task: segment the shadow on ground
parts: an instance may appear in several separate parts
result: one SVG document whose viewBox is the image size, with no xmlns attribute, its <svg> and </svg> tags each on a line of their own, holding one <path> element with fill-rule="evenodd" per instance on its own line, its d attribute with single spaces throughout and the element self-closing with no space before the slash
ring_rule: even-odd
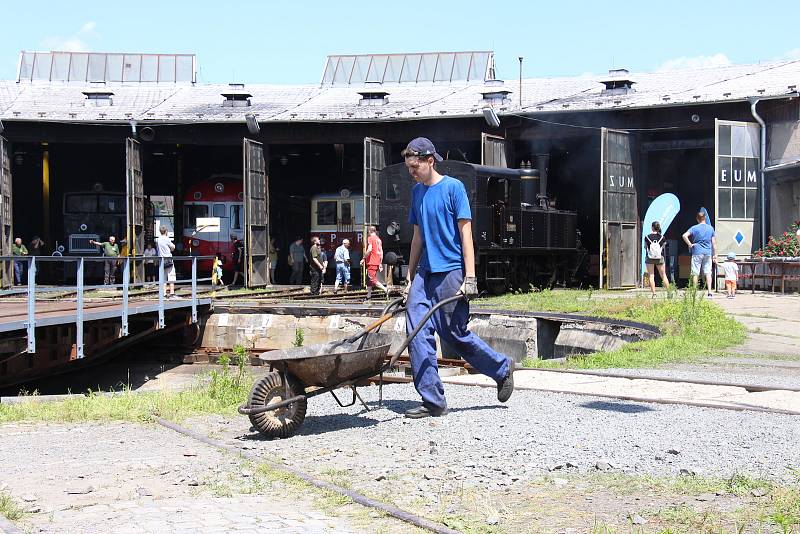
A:
<svg viewBox="0 0 800 534">
<path fill-rule="evenodd" d="M 655 410 L 651 407 L 638 404 L 633 404 L 622 402 L 592 401 L 578 405 L 581 407 L 590 409 L 621 413 L 641 413 L 653 411 Z"/>
</svg>

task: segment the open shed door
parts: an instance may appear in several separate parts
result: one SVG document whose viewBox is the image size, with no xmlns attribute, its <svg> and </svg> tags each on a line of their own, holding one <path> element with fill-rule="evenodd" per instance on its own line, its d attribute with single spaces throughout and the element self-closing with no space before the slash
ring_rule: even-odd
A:
<svg viewBox="0 0 800 534">
<path fill-rule="evenodd" d="M 364 171 L 363 180 L 364 202 L 364 242 L 366 242 L 367 228 L 371 225 L 377 225 L 379 220 L 379 206 L 380 200 L 379 175 L 386 165 L 385 148 L 385 144 L 382 140 L 366 137 L 364 140 Z"/>
<path fill-rule="evenodd" d="M 142 166 L 140 144 L 132 138 L 126 138 L 126 235 L 128 256 L 141 256 L 144 252 L 144 231 L 145 217 Z M 131 264 L 131 281 L 138 283 L 145 282 L 144 266 L 134 261 Z"/>
<path fill-rule="evenodd" d="M 266 164 L 262 143 L 244 138 L 243 143 L 243 182 L 244 226 L 245 264 L 244 268 L 245 284 L 249 288 L 264 286 L 271 283 L 269 276 L 268 245 L 269 240 L 268 219 L 268 181 L 266 171 Z"/>
<path fill-rule="evenodd" d="M 760 125 L 755 123 L 715 120 L 715 145 L 716 167 L 714 224 L 716 235 L 718 256 L 733 252 L 739 257 L 749 256 L 761 246 L 759 226 L 760 220 L 760 197 L 763 177 L 760 166 Z"/>
<path fill-rule="evenodd" d="M 639 222 L 632 142 L 632 137 L 628 132 L 603 128 L 601 132 L 601 176 L 600 217 L 600 286 L 611 289 L 635 287 L 638 281 L 639 251 Z"/>
<path fill-rule="evenodd" d="M 481 165 L 507 168 L 506 143 L 505 139 L 499 136 L 483 133 L 481 135 Z"/>
<path fill-rule="evenodd" d="M 366 256 L 368 229 L 370 225 L 378 226 L 379 220 L 380 196 L 379 175 L 386 165 L 385 143 L 379 139 L 364 137 L 364 163 L 363 184 L 364 206 L 364 224 L 362 232 L 362 259 Z M 366 281 L 366 264 L 361 267 L 361 279 Z"/>
<path fill-rule="evenodd" d="M 8 141 L 0 136 L 0 256 L 12 256 L 13 231 L 12 226 L 13 217 L 12 192 L 12 180 Z M 0 287 L 7 288 L 13 286 L 13 262 L 0 262 Z"/>
</svg>

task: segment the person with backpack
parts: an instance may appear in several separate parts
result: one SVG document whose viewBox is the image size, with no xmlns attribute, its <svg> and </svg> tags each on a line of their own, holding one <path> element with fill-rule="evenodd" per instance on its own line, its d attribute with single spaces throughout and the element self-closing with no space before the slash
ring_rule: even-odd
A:
<svg viewBox="0 0 800 534">
<path fill-rule="evenodd" d="M 662 287 L 666 288 L 670 284 L 666 274 L 665 261 L 667 254 L 667 242 L 662 233 L 659 221 L 654 221 L 651 226 L 651 233 L 645 237 L 645 250 L 646 258 L 645 262 L 652 296 L 654 299 L 656 295 L 655 276 L 655 271 L 657 268 L 662 282 Z"/>
</svg>

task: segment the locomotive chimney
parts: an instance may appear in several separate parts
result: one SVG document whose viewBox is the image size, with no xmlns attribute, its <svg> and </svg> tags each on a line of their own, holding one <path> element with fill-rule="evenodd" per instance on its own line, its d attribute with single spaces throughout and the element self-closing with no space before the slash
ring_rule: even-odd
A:
<svg viewBox="0 0 800 534">
<path fill-rule="evenodd" d="M 539 193 L 537 197 L 540 207 L 545 208 L 548 206 L 548 202 L 547 189 L 549 160 L 550 158 L 549 154 L 541 154 L 536 156 L 536 166 L 539 172 Z"/>
</svg>

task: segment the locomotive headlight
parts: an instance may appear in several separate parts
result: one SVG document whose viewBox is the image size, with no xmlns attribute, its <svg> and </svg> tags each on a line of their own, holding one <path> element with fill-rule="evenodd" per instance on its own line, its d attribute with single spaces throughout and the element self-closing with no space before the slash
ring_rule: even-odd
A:
<svg viewBox="0 0 800 534">
<path fill-rule="evenodd" d="M 85 223 L 80 225 L 80 230 L 83 232 L 85 232 L 87 229 L 88 228 L 86 224 Z"/>
<path fill-rule="evenodd" d="M 393 221 L 387 226 L 386 231 L 389 236 L 395 236 L 399 234 L 400 230 L 400 224 L 395 221 Z"/>
<path fill-rule="evenodd" d="M 198 241 L 200 240 L 194 239 L 193 238 L 191 243 L 193 247 L 199 246 L 200 242 Z"/>
</svg>

